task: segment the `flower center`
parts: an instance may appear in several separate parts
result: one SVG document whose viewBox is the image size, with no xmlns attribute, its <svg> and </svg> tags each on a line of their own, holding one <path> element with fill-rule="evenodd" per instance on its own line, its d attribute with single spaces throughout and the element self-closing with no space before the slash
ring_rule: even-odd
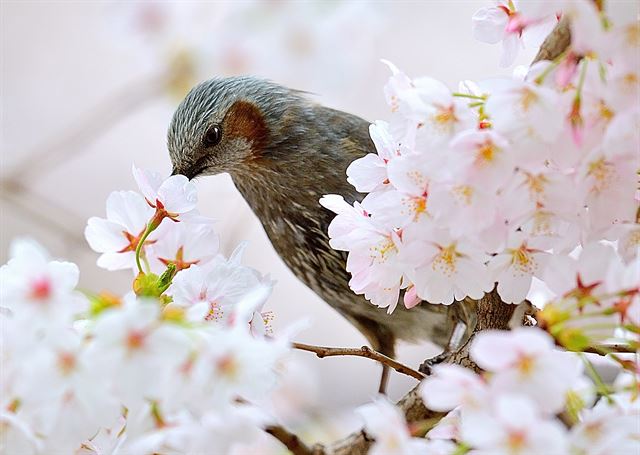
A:
<svg viewBox="0 0 640 455">
<path fill-rule="evenodd" d="M 180 246 L 177 251 L 174 259 L 158 258 L 158 260 L 166 266 L 172 263 L 176 266 L 176 272 L 189 268 L 192 265 L 197 264 L 201 261 L 197 260 L 191 261 L 184 261 L 184 247 Z"/>
<path fill-rule="evenodd" d="M 534 370 L 535 363 L 535 359 L 531 356 L 523 354 L 518 358 L 517 364 L 517 369 L 523 376 L 527 376 L 531 374 Z"/>
<path fill-rule="evenodd" d="M 524 432 L 520 431 L 510 431 L 508 437 L 507 444 L 509 449 L 511 453 L 517 453 L 521 451 L 524 447 L 526 442 L 526 436 Z"/>
<path fill-rule="evenodd" d="M 456 251 L 456 244 L 454 243 L 447 247 L 443 247 L 437 246 L 440 250 L 439 254 L 435 258 L 432 264 L 432 268 L 434 271 L 438 270 L 444 274 L 450 276 L 454 274 L 456 270 L 456 262 L 458 257 L 461 257 L 461 254 Z"/>
<path fill-rule="evenodd" d="M 137 330 L 131 330 L 128 334 L 126 340 L 126 345 L 128 349 L 133 350 L 137 350 L 143 347 L 146 335 L 143 331 Z"/>
<path fill-rule="evenodd" d="M 457 200 L 463 204 L 468 206 L 471 205 L 473 194 L 473 188 L 468 185 L 461 185 L 454 187 L 452 191 Z"/>
<path fill-rule="evenodd" d="M 436 106 L 437 112 L 430 117 L 438 128 L 446 131 L 450 131 L 458 120 L 455 114 L 455 109 L 453 105 L 451 105 L 446 107 L 442 106 Z"/>
<path fill-rule="evenodd" d="M 129 244 L 122 249 L 117 252 L 119 253 L 130 252 L 135 252 L 139 243 L 141 239 L 144 234 L 146 227 L 136 237 L 130 233 L 126 231 L 122 231 L 122 233 L 129 243 Z M 156 242 L 156 240 L 146 240 L 143 245 L 150 245 Z"/>
<path fill-rule="evenodd" d="M 58 358 L 58 366 L 64 376 L 68 375 L 75 369 L 76 365 L 76 357 L 72 353 L 63 351 L 59 353 Z"/>
<path fill-rule="evenodd" d="M 371 258 L 379 263 L 385 262 L 389 253 L 397 251 L 396 247 L 390 235 L 376 245 L 370 248 Z"/>
<path fill-rule="evenodd" d="M 614 173 L 611 164 L 602 157 L 594 162 L 589 163 L 587 174 L 594 179 L 592 191 L 596 193 L 599 193 L 606 189 L 609 185 Z"/>
<path fill-rule="evenodd" d="M 526 182 L 531 196 L 537 200 L 542 197 L 544 192 L 545 186 L 548 181 L 546 177 L 542 174 L 537 175 L 527 174 L 526 177 Z"/>
<path fill-rule="evenodd" d="M 521 90 L 520 105 L 522 109 L 526 112 L 530 109 L 531 106 L 538 101 L 538 95 L 534 91 L 527 87 L 526 87 Z"/>
<path fill-rule="evenodd" d="M 239 365 L 236 358 L 231 354 L 226 354 L 217 360 L 216 365 L 218 372 L 222 375 L 232 378 L 237 376 L 239 372 Z"/>
<path fill-rule="evenodd" d="M 515 269 L 524 274 L 532 274 L 537 268 L 537 264 L 535 260 L 531 254 L 532 250 L 528 249 L 524 243 L 518 248 L 509 250 L 512 256 L 511 262 Z"/>
<path fill-rule="evenodd" d="M 489 163 L 493 161 L 496 157 L 499 150 L 491 141 L 487 141 L 477 147 L 476 159 L 476 163 L 480 165 Z"/>
<path fill-rule="evenodd" d="M 51 283 L 48 277 L 42 277 L 35 280 L 31 283 L 31 293 L 30 295 L 31 299 L 43 301 L 49 299 L 51 296 L 52 291 L 51 287 Z"/>
</svg>

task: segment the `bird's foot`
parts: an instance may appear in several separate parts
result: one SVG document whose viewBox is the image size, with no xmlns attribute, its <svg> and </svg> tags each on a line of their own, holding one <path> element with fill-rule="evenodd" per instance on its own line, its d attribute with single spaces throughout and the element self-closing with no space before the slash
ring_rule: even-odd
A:
<svg viewBox="0 0 640 455">
<path fill-rule="evenodd" d="M 428 376 L 431 375 L 433 367 L 440 364 L 445 362 L 452 355 L 451 351 L 445 350 L 445 351 L 435 356 L 424 361 L 419 367 L 418 371 Z"/>
</svg>

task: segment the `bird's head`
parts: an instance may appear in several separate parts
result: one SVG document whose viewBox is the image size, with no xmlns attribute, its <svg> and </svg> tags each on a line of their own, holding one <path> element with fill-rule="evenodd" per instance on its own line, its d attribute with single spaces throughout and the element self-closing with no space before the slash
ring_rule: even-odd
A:
<svg viewBox="0 0 640 455">
<path fill-rule="evenodd" d="M 281 135 L 285 120 L 285 110 L 301 98 L 296 92 L 268 81 L 250 77 L 215 78 L 200 84 L 192 89 L 178 107 L 171 122 L 168 133 L 168 148 L 173 166 L 173 173 L 186 175 L 189 179 L 199 176 L 238 171 L 261 158 L 267 149 Z"/>
</svg>

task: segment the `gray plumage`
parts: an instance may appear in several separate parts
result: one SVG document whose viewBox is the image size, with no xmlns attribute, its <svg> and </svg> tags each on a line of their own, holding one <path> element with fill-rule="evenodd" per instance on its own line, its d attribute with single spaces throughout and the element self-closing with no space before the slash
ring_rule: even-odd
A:
<svg viewBox="0 0 640 455">
<path fill-rule="evenodd" d="M 368 132 L 369 123 L 358 117 L 322 106 L 309 100 L 304 94 L 267 81 L 249 77 L 212 79 L 193 88 L 177 108 L 169 129 L 168 146 L 175 173 L 182 173 L 190 178 L 227 172 L 262 224 L 276 251 L 296 276 L 360 330 L 375 348 L 393 356 L 395 339 L 414 341 L 428 338 L 441 346 L 446 343 L 451 329 L 450 319 L 455 307 L 423 304 L 411 310 L 405 310 L 401 303 L 391 316 L 354 293 L 348 287 L 349 275 L 345 270 L 346 254 L 329 248 L 327 228 L 334 215 L 319 205 L 318 201 L 324 194 L 340 194 L 350 203 L 364 197 L 346 182 L 346 168 L 354 159 L 376 151 Z M 222 132 L 220 141 L 212 146 L 206 132 L 217 124 Z"/>
</svg>

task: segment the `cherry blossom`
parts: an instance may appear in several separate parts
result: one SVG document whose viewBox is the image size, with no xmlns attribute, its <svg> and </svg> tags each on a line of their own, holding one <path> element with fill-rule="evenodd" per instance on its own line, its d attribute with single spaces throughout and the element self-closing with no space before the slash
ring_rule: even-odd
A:
<svg viewBox="0 0 640 455">
<path fill-rule="evenodd" d="M 439 365 L 434 368 L 433 373 L 429 380 L 422 383 L 420 391 L 423 401 L 428 408 L 438 411 L 449 411 L 463 405 L 466 410 L 471 409 L 479 410 L 486 405 L 490 396 L 487 384 L 478 375 L 467 369 L 456 365 Z"/>
<path fill-rule="evenodd" d="M 99 371 L 110 375 L 118 371 L 114 384 L 116 392 L 126 406 L 133 409 L 141 405 L 144 399 L 156 399 L 162 396 L 170 373 L 180 364 L 185 361 L 191 348 L 189 338 L 176 327 L 160 319 L 160 308 L 153 302 L 138 301 L 130 296 L 121 308 L 107 310 L 96 324 L 89 352 L 96 362 L 95 367 Z"/>
<path fill-rule="evenodd" d="M 578 358 L 554 350 L 551 337 L 536 329 L 520 328 L 509 333 L 503 332 L 485 332 L 478 336 L 471 349 L 471 356 L 480 367 L 494 374 L 492 384 L 504 393 L 509 391 L 527 395 L 536 402 L 539 408 L 546 413 L 558 412 L 565 405 L 565 397 L 570 385 L 580 376 L 582 370 Z"/>
<path fill-rule="evenodd" d="M 201 223 L 196 224 L 184 222 L 171 227 L 160 234 L 160 239 L 149 248 L 149 256 L 151 260 L 151 270 L 161 274 L 169 264 L 174 264 L 178 272 L 188 268 L 192 265 L 203 265 L 215 257 L 219 247 L 219 238 L 212 225 Z"/>
<path fill-rule="evenodd" d="M 168 217 L 174 220 L 178 220 L 180 216 L 188 214 L 195 209 L 197 202 L 197 192 L 194 184 L 187 179 L 187 177 L 180 175 L 174 175 L 164 180 L 159 173 L 140 169 L 133 165 L 132 170 L 136 182 L 149 205 L 159 211 L 164 211 Z"/>
<path fill-rule="evenodd" d="M 530 289 L 533 276 L 541 277 L 545 264 L 545 259 L 550 255 L 543 250 L 535 248 L 527 242 L 525 235 L 517 231 L 509 240 L 506 249 L 492 258 L 488 265 L 498 284 L 497 290 L 504 303 L 519 303 L 524 300 Z"/>
<path fill-rule="evenodd" d="M 424 300 L 434 303 L 450 304 L 467 296 L 475 298 L 480 298 L 493 287 L 485 262 L 484 254 L 464 239 L 454 239 L 445 231 L 434 228 L 428 222 L 407 227 L 403 234 L 403 248 L 401 254 L 403 262 L 411 265 L 411 269 L 406 274 L 416 287 L 417 295 Z"/>
<path fill-rule="evenodd" d="M 111 193 L 107 199 L 106 210 L 107 219 L 91 217 L 88 221 L 85 231 L 85 236 L 90 246 L 94 251 L 102 253 L 97 262 L 98 266 L 102 267 L 108 270 L 114 270 L 130 268 L 135 270 L 135 256 L 138 245 L 154 212 L 141 195 L 132 191 L 120 191 Z M 142 247 L 142 251 L 145 255 L 149 247 L 158 240 L 154 232 L 145 240 Z"/>
<path fill-rule="evenodd" d="M 370 125 L 369 130 L 372 139 L 377 149 L 377 154 L 370 153 L 352 162 L 347 169 L 347 179 L 359 192 L 369 192 L 381 187 L 389 183 L 388 179 L 387 166 L 389 162 L 395 157 L 401 154 L 402 147 L 399 142 L 395 141 L 392 136 L 387 122 L 382 121 L 378 121 Z"/>
<path fill-rule="evenodd" d="M 633 453 L 637 448 L 637 440 L 640 435 L 637 424 L 638 414 L 627 414 L 620 408 L 607 404 L 606 400 L 602 400 L 591 409 L 585 411 L 582 420 L 572 428 L 570 438 L 571 447 L 574 452 L 587 455 L 603 455 L 607 453 Z"/>
<path fill-rule="evenodd" d="M 47 252 L 37 242 L 27 239 L 17 239 L 10 245 L 10 261 L 0 268 L 0 279 L 3 283 L 0 287 L 1 306 L 10 309 L 15 318 L 27 320 L 35 316 L 34 322 L 38 323 L 48 318 L 55 320 L 64 320 L 75 312 L 82 311 L 83 301 L 73 292 L 79 280 L 79 271 L 76 265 L 68 262 L 56 261 L 51 261 Z"/>
<path fill-rule="evenodd" d="M 463 423 L 461 436 L 469 444 L 478 449 L 477 453 L 494 454 L 514 454 L 567 453 L 567 442 L 564 428 L 559 421 L 546 418 L 540 414 L 532 400 L 521 396 L 502 395 L 497 398 L 490 411 Z"/>
<path fill-rule="evenodd" d="M 369 453 L 376 455 L 385 455 L 387 454 L 408 455 L 427 451 L 427 444 L 424 439 L 412 437 L 410 433 L 403 415 L 399 410 L 384 398 L 380 397 L 370 404 L 360 407 L 357 411 L 362 417 L 365 423 L 366 432 L 375 438 L 375 442 L 371 448 Z"/>
<path fill-rule="evenodd" d="M 323 206 L 331 210 L 338 215 L 331 223 L 329 227 L 329 234 L 332 238 L 330 244 L 333 248 L 350 251 L 347 263 L 347 270 L 353 275 L 349 285 L 355 292 L 363 294 L 374 302 L 380 307 L 387 308 L 391 313 L 397 304 L 400 289 L 403 284 L 401 266 L 398 260 L 398 247 L 400 243 L 400 238 L 397 232 L 381 223 L 368 210 L 367 201 L 363 201 L 363 205 L 356 203 L 352 207 L 340 196 L 325 196 L 319 201 Z M 374 201 L 371 205 L 375 208 L 380 201 Z"/>
<path fill-rule="evenodd" d="M 540 23 L 551 14 L 555 14 L 553 2 L 547 2 L 551 5 L 528 5 L 526 1 L 496 1 L 496 6 L 480 8 L 472 17 L 473 31 L 474 37 L 480 41 L 491 44 L 502 43 L 502 55 L 500 61 L 500 66 L 507 67 L 513 63 L 518 53 L 519 48 L 523 46 L 522 40 L 523 32 Z M 519 10 L 524 7 L 524 11 Z"/>
<path fill-rule="evenodd" d="M 240 264 L 243 247 L 239 247 L 228 261 L 220 256 L 203 266 L 193 265 L 187 269 L 178 272 L 166 293 L 174 299 L 170 305 L 182 308 L 187 311 L 187 319 L 195 321 L 213 321 L 221 323 L 232 323 L 237 315 L 236 307 L 247 297 L 260 288 L 264 288 L 268 296 L 273 284 L 269 278 L 262 277 L 257 271 Z M 256 317 L 256 323 L 264 318 L 259 312 L 264 302 L 260 302 L 260 308 L 256 308 L 250 311 L 250 318 Z"/>
<path fill-rule="evenodd" d="M 562 111 L 558 109 L 559 95 L 551 89 L 530 83 L 513 80 L 504 82 L 493 91 L 486 102 L 486 110 L 490 116 L 492 127 L 510 141 L 541 143 L 552 143 L 562 131 L 563 125 Z"/>
</svg>

